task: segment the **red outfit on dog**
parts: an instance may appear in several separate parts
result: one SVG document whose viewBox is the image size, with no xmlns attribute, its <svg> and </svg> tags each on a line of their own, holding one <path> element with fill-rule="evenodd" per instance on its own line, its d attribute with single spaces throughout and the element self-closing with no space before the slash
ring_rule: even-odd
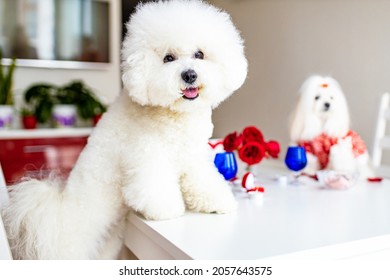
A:
<svg viewBox="0 0 390 280">
<path fill-rule="evenodd" d="M 297 145 L 304 147 L 306 151 L 312 154 L 317 157 L 320 164 L 321 169 L 325 169 L 327 165 L 329 160 L 330 147 L 338 143 L 338 138 L 334 137 L 330 137 L 324 133 L 322 133 L 311 141 L 299 141 Z M 342 139 L 349 137 L 351 137 L 352 143 L 352 147 L 354 156 L 357 157 L 362 154 L 366 152 L 366 146 L 364 142 L 361 138 L 355 131 L 349 130 L 347 134 Z"/>
</svg>

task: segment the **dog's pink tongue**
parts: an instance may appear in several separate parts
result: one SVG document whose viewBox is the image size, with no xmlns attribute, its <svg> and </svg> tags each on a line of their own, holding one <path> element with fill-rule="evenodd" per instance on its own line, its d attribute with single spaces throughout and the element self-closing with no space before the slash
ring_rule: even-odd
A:
<svg viewBox="0 0 390 280">
<path fill-rule="evenodd" d="M 189 88 L 185 89 L 182 91 L 185 97 L 190 98 L 195 98 L 198 94 L 198 88 Z"/>
</svg>

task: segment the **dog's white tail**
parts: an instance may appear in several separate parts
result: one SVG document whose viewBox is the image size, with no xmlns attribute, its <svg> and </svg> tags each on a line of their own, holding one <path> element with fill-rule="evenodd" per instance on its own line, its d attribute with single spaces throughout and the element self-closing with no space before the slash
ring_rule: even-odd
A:
<svg viewBox="0 0 390 280">
<path fill-rule="evenodd" d="M 11 197 L 9 203 L 3 208 L 4 221 L 13 253 L 15 259 L 50 259 L 58 257 L 59 252 L 56 251 L 61 238 L 58 233 L 62 231 L 63 221 L 65 215 L 63 206 L 67 199 L 62 184 L 59 180 L 54 180 L 40 181 L 32 179 L 11 187 Z"/>
<path fill-rule="evenodd" d="M 91 211 L 96 211 L 89 206 L 81 193 L 75 194 L 72 189 L 66 188 L 61 180 L 53 179 L 42 181 L 31 179 L 11 187 L 10 201 L 3 209 L 4 222 L 10 241 L 14 259 L 83 259 L 98 258 L 104 250 L 105 243 L 110 235 L 109 226 L 104 219 L 95 220 Z"/>
<path fill-rule="evenodd" d="M 68 181 L 64 182 L 54 177 L 44 181 L 31 179 L 11 187 L 10 199 L 3 209 L 4 224 L 9 238 L 14 259 L 111 259 L 116 258 L 122 244 L 122 237 L 127 209 L 118 201 L 112 202 L 107 192 L 99 191 L 96 183 L 89 193 L 87 188 L 82 188 L 82 185 L 74 186 Z"/>
</svg>

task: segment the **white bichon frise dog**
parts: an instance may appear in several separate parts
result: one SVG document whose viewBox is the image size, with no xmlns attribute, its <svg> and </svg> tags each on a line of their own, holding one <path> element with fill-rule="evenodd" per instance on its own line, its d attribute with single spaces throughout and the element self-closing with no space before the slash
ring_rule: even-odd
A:
<svg viewBox="0 0 390 280">
<path fill-rule="evenodd" d="M 327 169 L 350 172 L 359 171 L 363 177 L 368 177 L 373 175 L 369 162 L 369 158 L 365 144 L 358 134 L 350 129 L 350 117 L 347 102 L 344 94 L 338 82 L 334 78 L 314 75 L 309 77 L 304 83 L 300 90 L 300 96 L 291 120 L 290 129 L 290 138 L 293 143 L 305 147 L 307 152 L 308 164 L 304 172 L 314 175 L 318 170 Z"/>
<path fill-rule="evenodd" d="M 29 180 L 13 187 L 10 202 L 3 211 L 6 227 L 11 240 L 15 257 L 26 259 L 81 259 L 116 258 L 121 245 L 126 214 L 130 207 L 148 219 L 169 219 L 183 215 L 185 209 L 208 213 L 225 213 L 235 209 L 236 203 L 229 187 L 212 162 L 208 141 L 212 134 L 213 126 L 211 119 L 211 111 L 242 85 L 247 75 L 247 61 L 244 55 L 243 41 L 228 14 L 201 1 L 176 0 L 153 2 L 139 5 L 127 26 L 128 32 L 122 48 L 123 92 L 109 109 L 93 132 L 66 182 Z"/>
</svg>

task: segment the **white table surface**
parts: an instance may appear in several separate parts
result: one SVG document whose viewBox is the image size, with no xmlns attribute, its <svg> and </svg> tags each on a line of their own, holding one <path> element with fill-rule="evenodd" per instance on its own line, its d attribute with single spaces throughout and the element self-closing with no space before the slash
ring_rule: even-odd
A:
<svg viewBox="0 0 390 280">
<path fill-rule="evenodd" d="M 379 252 L 383 250 L 390 259 L 390 180 L 384 180 L 380 183 L 369 183 L 363 180 L 349 190 L 329 190 L 321 188 L 318 183 L 310 179 L 304 180 L 304 186 L 280 185 L 273 177 L 279 171 L 271 170 L 256 177 L 265 188 L 263 203 L 258 203 L 249 199 L 247 195 L 238 188 L 234 191 L 238 204 L 237 212 L 223 215 L 213 214 L 187 213 L 180 218 L 163 221 L 147 221 L 135 214 L 130 212 L 126 241 L 126 245 L 141 259 L 256 259 L 286 256 L 301 258 L 307 256 L 341 258 L 346 255 L 339 253 L 347 248 L 356 254 L 372 251 Z"/>
</svg>

